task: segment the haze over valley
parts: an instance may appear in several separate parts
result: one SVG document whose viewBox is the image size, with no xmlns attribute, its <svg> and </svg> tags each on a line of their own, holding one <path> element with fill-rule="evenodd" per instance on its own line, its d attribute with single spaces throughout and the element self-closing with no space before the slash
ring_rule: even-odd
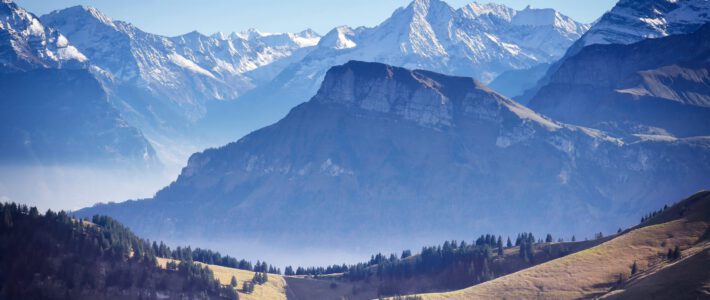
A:
<svg viewBox="0 0 710 300">
<path fill-rule="evenodd" d="M 292 32 L 268 33 L 256 29 L 210 33 L 194 31 L 172 37 L 153 33 L 87 5 L 72 6 L 37 15 L 12 0 L 0 0 L 0 257 L 0 299 L 374 299 L 401 296 L 405 299 L 580 299 L 593 298 L 644 299 L 654 295 L 662 299 L 701 299 L 710 297 L 709 251 L 710 125 L 710 0 L 621 0 L 591 23 L 580 22 L 553 8 L 513 8 L 497 3 L 471 3 L 455 6 L 440 0 L 413 0 L 373 26 L 338 26 L 324 33 L 305 28 Z"/>
</svg>

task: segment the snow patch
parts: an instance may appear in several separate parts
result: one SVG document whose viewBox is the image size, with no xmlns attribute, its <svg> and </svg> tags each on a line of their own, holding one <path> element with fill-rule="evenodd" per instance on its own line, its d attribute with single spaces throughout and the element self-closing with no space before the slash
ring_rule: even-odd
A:
<svg viewBox="0 0 710 300">
<path fill-rule="evenodd" d="M 176 53 L 168 53 L 168 58 L 176 65 L 183 68 L 193 72 L 207 76 L 214 79 L 217 79 L 213 74 L 191 61 L 180 55 Z"/>
</svg>

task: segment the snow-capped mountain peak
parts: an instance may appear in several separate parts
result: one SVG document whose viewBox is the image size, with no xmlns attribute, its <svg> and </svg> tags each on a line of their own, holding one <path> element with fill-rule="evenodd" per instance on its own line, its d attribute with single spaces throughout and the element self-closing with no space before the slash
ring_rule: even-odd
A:
<svg viewBox="0 0 710 300">
<path fill-rule="evenodd" d="M 125 107 L 124 113 L 149 124 L 175 123 L 164 127 L 178 126 L 199 120 L 206 113 L 206 101 L 235 99 L 255 86 L 256 82 L 268 80 L 289 63 L 288 59 L 292 57 L 301 58 L 320 38 L 315 32 L 310 31 L 294 34 L 289 33 L 277 34 L 264 33 L 254 29 L 241 33 L 205 35 L 196 31 L 173 37 L 163 36 L 146 32 L 126 22 L 114 20 L 93 7 L 79 6 L 53 12 L 41 17 L 43 22 L 57 29 L 67 36 L 71 42 L 89 58 L 95 72 L 112 91 L 116 91 L 116 97 L 126 102 L 118 106 Z M 270 71 L 256 73 L 251 71 L 268 66 Z"/>
<path fill-rule="evenodd" d="M 0 5 L 0 35 L 7 37 L 0 40 L 0 53 L 4 54 L 0 59 L 0 66 L 13 70 L 25 70 L 39 68 L 72 66 L 81 68 L 86 60 L 86 56 L 74 47 L 67 38 L 53 28 L 45 26 L 35 15 L 19 7 L 11 1 L 4 0 Z"/>
<path fill-rule="evenodd" d="M 511 21 L 516 12 L 515 10 L 504 5 L 492 3 L 480 4 L 476 2 L 473 2 L 465 6 L 460 9 L 464 17 L 471 18 L 476 18 L 487 15 L 496 17 L 509 22 Z"/>
<path fill-rule="evenodd" d="M 354 48 L 358 45 L 352 39 L 355 33 L 350 27 L 345 26 L 341 26 L 332 30 L 319 40 L 318 47 L 320 48 L 335 49 L 339 50 L 344 49 Z"/>
<path fill-rule="evenodd" d="M 319 34 L 313 30 L 309 28 L 298 33 L 293 33 L 289 34 L 294 42 L 298 45 L 302 47 L 309 47 L 317 45 L 321 38 Z"/>
<path fill-rule="evenodd" d="M 529 7 L 517 13 L 511 22 L 516 25 L 531 26 L 543 26 L 552 25 L 559 28 L 563 28 L 569 31 L 577 31 L 577 23 L 572 20 L 571 18 L 567 17 L 552 9 L 536 9 Z"/>
</svg>

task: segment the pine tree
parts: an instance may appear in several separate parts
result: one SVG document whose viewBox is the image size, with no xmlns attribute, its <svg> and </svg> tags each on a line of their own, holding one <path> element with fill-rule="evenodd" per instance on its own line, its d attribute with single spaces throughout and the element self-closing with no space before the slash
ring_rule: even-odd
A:
<svg viewBox="0 0 710 300">
<path fill-rule="evenodd" d="M 572 242 L 576 242 L 576 237 L 573 235 L 571 239 Z"/>
<path fill-rule="evenodd" d="M 507 241 L 506 247 L 509 248 L 513 246 L 512 242 L 511 241 L 510 236 L 509 238 L 508 236 Z"/>
<path fill-rule="evenodd" d="M 631 267 L 631 275 L 635 275 L 637 273 L 638 269 L 638 267 L 636 261 L 634 261 Z"/>
<path fill-rule="evenodd" d="M 546 243 L 552 243 L 553 241 L 552 235 L 548 233 L 545 240 Z"/>
<path fill-rule="evenodd" d="M 672 256 L 674 261 L 675 260 L 676 260 L 680 258 L 681 256 L 681 254 L 678 246 L 675 246 Z"/>
<path fill-rule="evenodd" d="M 498 246 L 497 244 L 498 250 L 498 256 L 503 256 L 504 253 L 503 248 L 503 244 L 502 239 L 499 235 L 498 242 Z"/>
<path fill-rule="evenodd" d="M 232 276 L 230 283 L 230 287 L 231 286 L 236 288 L 238 283 L 237 284 L 237 280 L 235 276 Z"/>
</svg>

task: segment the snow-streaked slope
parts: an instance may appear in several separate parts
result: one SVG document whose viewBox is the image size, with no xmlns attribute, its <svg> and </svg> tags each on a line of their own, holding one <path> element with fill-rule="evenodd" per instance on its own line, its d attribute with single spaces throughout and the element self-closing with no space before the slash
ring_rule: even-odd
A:
<svg viewBox="0 0 710 300">
<path fill-rule="evenodd" d="M 253 111 L 240 118 L 256 120 L 244 126 L 251 130 L 273 123 L 283 116 L 294 106 L 306 100 L 316 92 L 327 70 L 333 66 L 343 64 L 350 60 L 380 62 L 408 68 L 432 70 L 440 73 L 473 77 L 486 83 L 503 72 L 514 69 L 524 69 L 557 60 L 570 45 L 586 31 L 588 26 L 574 21 L 552 10 L 527 8 L 519 12 L 503 5 L 472 3 L 456 10 L 441 0 L 417 0 L 404 7 L 398 9 L 387 19 L 377 26 L 353 28 L 345 26 L 337 27 L 325 35 L 316 48 L 303 58 L 287 67 L 271 81 L 254 89 L 240 98 Z"/>
<path fill-rule="evenodd" d="M 546 74 L 538 81 L 536 85 L 532 86 L 522 95 L 515 98 L 520 102 L 526 104 L 534 98 L 541 88 L 548 84 L 551 78 L 564 61 L 579 53 L 584 47 L 597 44 L 613 44 L 628 45 L 649 38 L 658 38 L 670 35 L 685 34 L 694 32 L 704 24 L 710 21 L 710 0 L 621 0 L 608 12 L 598 19 L 588 31 L 567 50 L 564 57 L 550 67 Z"/>
<path fill-rule="evenodd" d="M 578 43 L 577 48 L 593 44 L 631 44 L 646 38 L 656 38 L 676 34 L 691 33 L 705 23 L 710 21 L 710 1 L 706 0 L 621 0 L 612 10 L 604 15 L 600 19 Z"/>
<path fill-rule="evenodd" d="M 29 70 L 39 68 L 46 68 L 68 66 L 79 67 L 88 59 L 69 42 L 67 38 L 54 29 L 43 25 L 37 17 L 9 0 L 1 0 L 0 5 L 0 68 L 12 70 Z"/>
<path fill-rule="evenodd" d="M 70 39 L 96 66 L 105 71 L 112 82 L 148 90 L 154 96 L 175 103 L 176 109 L 185 111 L 189 118 L 195 120 L 200 118 L 204 112 L 204 102 L 215 99 L 220 100 L 234 99 L 254 86 L 252 79 L 245 73 L 281 60 L 304 48 L 316 43 L 319 37 L 312 30 L 296 34 L 254 34 L 245 38 L 235 34 L 230 35 L 218 34 L 208 36 L 195 32 L 175 37 L 166 37 L 145 32 L 129 23 L 113 20 L 93 7 L 75 6 L 42 16 L 43 22 L 56 28 Z"/>
<path fill-rule="evenodd" d="M 10 1 L 4 0 L 0 2 L 0 164 L 16 166 L 61 165 L 95 165 L 145 169 L 156 168 L 161 165 L 151 145 L 137 128 L 130 126 L 107 100 L 106 91 L 90 72 L 87 57 L 74 47 L 67 38 L 54 29 L 42 23 L 37 17 Z M 41 186 L 41 181 L 32 183 Z"/>
<path fill-rule="evenodd" d="M 561 56 L 564 50 L 586 31 L 587 25 L 580 24 L 550 9 L 526 9 L 519 12 L 502 5 L 490 4 L 482 5 L 474 3 L 456 10 L 440 0 L 416 0 L 404 8 L 399 9 L 388 19 L 376 27 L 355 29 L 340 27 L 327 34 L 317 49 L 306 58 L 302 68 L 316 71 L 322 75 L 332 65 L 329 60 L 337 60 L 340 64 L 352 59 L 381 62 L 411 68 L 427 69 L 448 74 L 471 76 L 485 82 L 492 80 L 496 75 L 506 70 L 526 68 L 542 63 L 553 61 Z M 326 62 L 319 64 L 315 62 L 326 58 Z"/>
</svg>

